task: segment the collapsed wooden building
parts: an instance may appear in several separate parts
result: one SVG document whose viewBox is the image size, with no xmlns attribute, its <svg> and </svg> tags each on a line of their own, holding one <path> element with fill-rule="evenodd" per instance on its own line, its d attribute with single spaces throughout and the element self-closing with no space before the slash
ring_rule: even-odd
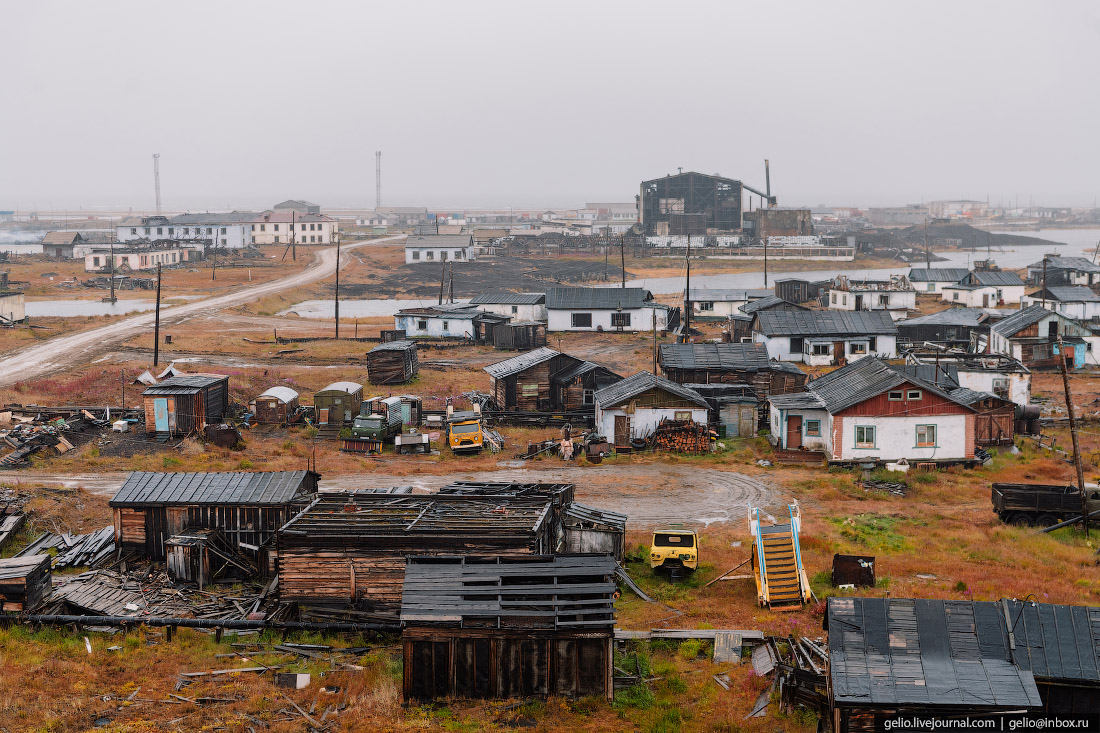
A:
<svg viewBox="0 0 1100 733">
<path fill-rule="evenodd" d="M 422 700 L 442 697 L 499 698 L 559 695 L 613 697 L 613 640 L 616 561 L 609 555 L 569 555 L 565 556 L 491 557 L 409 557 L 405 571 L 401 608 L 405 698 Z"/>
<path fill-rule="evenodd" d="M 143 557 L 163 561 L 167 558 L 166 544 L 174 536 L 200 529 L 216 529 L 230 550 L 256 562 L 257 570 L 267 572 L 269 559 L 268 546 L 277 530 L 307 505 L 316 493 L 319 475 L 311 471 L 287 472 L 187 473 L 132 472 L 109 503 L 114 513 L 115 544 L 125 553 L 129 551 Z"/>
<path fill-rule="evenodd" d="M 398 340 L 380 344 L 367 353 L 366 360 L 368 379 L 371 384 L 378 385 L 403 384 L 412 380 L 419 372 L 417 343 L 410 340 Z"/>
<path fill-rule="evenodd" d="M 228 376 L 213 374 L 189 374 L 171 377 L 144 389 L 143 396 L 146 434 L 161 437 L 183 436 L 204 430 L 208 424 L 217 424 L 227 415 L 229 400 Z"/>
</svg>

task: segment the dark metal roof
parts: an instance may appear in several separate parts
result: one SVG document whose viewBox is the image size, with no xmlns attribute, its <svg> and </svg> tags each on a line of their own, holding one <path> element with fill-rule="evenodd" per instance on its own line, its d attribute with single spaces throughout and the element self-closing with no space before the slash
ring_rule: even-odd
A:
<svg viewBox="0 0 1100 733">
<path fill-rule="evenodd" d="M 402 592 L 401 620 L 404 625 L 435 624 L 450 626 L 466 625 L 529 629 L 535 628 L 584 630 L 611 629 L 614 624 L 614 609 L 616 561 L 609 555 L 560 555 L 556 556 L 501 557 L 485 558 L 469 556 L 410 557 L 407 561 Z"/>
<path fill-rule="evenodd" d="M 583 361 L 579 363 L 561 370 L 551 375 L 551 381 L 564 384 L 571 382 L 578 377 L 591 371 L 602 369 L 617 379 L 621 379 L 621 376 L 602 366 L 593 362 Z"/>
<path fill-rule="evenodd" d="M 741 311 L 747 314 L 752 314 L 761 311 L 783 306 L 789 306 L 796 310 L 809 310 L 804 306 L 793 303 L 775 295 L 768 295 L 768 296 L 752 301 L 740 307 Z"/>
<path fill-rule="evenodd" d="M 1046 317 L 1055 314 L 1039 305 L 1033 305 L 1018 311 L 1014 314 L 999 321 L 991 326 L 991 332 L 1009 338 Z"/>
<path fill-rule="evenodd" d="M 780 409 L 825 409 L 825 404 L 817 395 L 811 392 L 797 392 L 791 393 L 772 395 L 768 397 L 768 402 L 772 405 Z"/>
<path fill-rule="evenodd" d="M 650 304 L 653 299 L 652 293 L 648 289 L 640 288 L 552 287 L 546 292 L 546 305 L 548 309 L 634 309 Z"/>
<path fill-rule="evenodd" d="M 967 281 L 975 284 L 999 286 L 1023 286 L 1024 284 L 1022 280 L 1017 273 L 1009 271 L 974 271 L 968 275 Z"/>
<path fill-rule="evenodd" d="M 926 364 L 914 364 L 892 365 L 891 368 L 902 373 L 941 387 L 947 390 L 951 390 L 959 385 L 957 367 L 953 364 L 945 364 L 937 365 L 933 363 Z"/>
<path fill-rule="evenodd" d="M 1047 267 L 1048 270 L 1053 269 L 1072 270 L 1083 272 L 1100 273 L 1100 266 L 1088 259 L 1083 257 L 1071 257 L 1053 256 L 1046 259 Z M 1043 266 L 1043 260 L 1027 266 L 1029 270 L 1042 270 Z"/>
<path fill-rule="evenodd" d="M 925 599 L 883 598 L 832 598 L 828 599 L 825 625 L 828 633 L 830 686 L 835 704 L 859 708 L 881 706 L 960 707 L 972 711 L 1037 707 L 1043 705 L 1032 674 L 1009 661 L 1003 618 L 992 603 Z"/>
<path fill-rule="evenodd" d="M 596 402 L 604 409 L 614 407 L 651 389 L 658 389 L 697 404 L 705 408 L 709 407 L 707 402 L 696 392 L 656 375 L 643 371 L 614 384 L 597 391 L 594 396 Z"/>
<path fill-rule="evenodd" d="M 945 399 L 956 402 L 948 392 L 924 380 L 906 373 L 873 357 L 864 357 L 806 384 L 806 389 L 817 395 L 830 413 L 834 413 L 907 383 L 931 392 Z"/>
<path fill-rule="evenodd" d="M 1005 628 L 1013 628 L 1015 647 L 1012 651 L 1012 659 L 1023 669 L 1030 670 L 1036 679 L 1100 683 L 1100 608 L 1048 604 L 1024 603 L 1014 600 L 1005 600 L 988 605 L 1000 606 L 1008 622 Z"/>
<path fill-rule="evenodd" d="M 1048 299 L 1055 300 L 1061 302 L 1100 302 L 1100 297 L 1092 289 L 1082 286 L 1049 286 L 1030 295 L 1031 298 Z"/>
<path fill-rule="evenodd" d="M 978 402 L 987 399 L 1003 399 L 991 393 L 971 390 L 963 387 L 959 387 L 951 390 L 951 395 L 954 399 L 962 404 L 973 405 Z"/>
<path fill-rule="evenodd" d="M 369 353 L 388 351 L 402 351 L 417 350 L 416 342 L 409 340 L 398 340 L 380 344 L 372 349 Z"/>
<path fill-rule="evenodd" d="M 185 375 L 172 377 L 145 389 L 143 394 L 147 395 L 162 394 L 194 394 L 206 388 L 227 380 L 229 376 Z"/>
<path fill-rule="evenodd" d="M 486 304 L 534 305 L 544 303 L 546 297 L 544 293 L 519 292 L 521 293 L 502 291 L 479 294 L 468 302 L 475 305 Z"/>
<path fill-rule="evenodd" d="M 787 311 L 772 310 L 756 313 L 757 329 L 766 336 L 849 336 L 872 335 L 893 335 L 897 333 L 897 329 L 891 316 L 886 311 L 841 311 L 837 310 L 817 311 L 809 310 Z"/>
<path fill-rule="evenodd" d="M 240 505 L 278 505 L 287 503 L 296 498 L 303 499 L 317 478 L 309 470 L 288 472 L 163 473 L 147 472 L 132 472 L 109 504 L 114 507 L 125 506 L 192 505 L 199 504 Z"/>
<path fill-rule="evenodd" d="M 977 308 L 955 307 L 924 316 L 898 321 L 896 325 L 900 331 L 907 327 L 916 326 L 945 325 L 950 326 L 977 327 L 989 319 L 990 315 L 987 311 Z"/>
<path fill-rule="evenodd" d="M 495 379 L 503 378 L 523 371 L 559 356 L 563 356 L 579 362 L 580 360 L 548 347 L 541 347 L 484 367 L 484 371 Z"/>
<path fill-rule="evenodd" d="M 660 348 L 660 363 L 663 369 L 726 370 L 755 372 L 760 371 L 781 371 L 789 373 L 804 374 L 801 370 L 793 364 L 770 360 L 765 344 L 743 343 L 715 344 L 705 343 L 703 344 L 662 344 Z"/>
<path fill-rule="evenodd" d="M 573 501 L 563 510 L 562 515 L 565 524 L 569 526 L 583 525 L 585 526 L 602 525 L 625 532 L 626 524 L 628 517 L 627 515 L 603 509 L 588 506 Z"/>
<path fill-rule="evenodd" d="M 912 268 L 908 275 L 909 282 L 957 282 L 967 276 L 970 271 L 966 268 Z"/>
</svg>

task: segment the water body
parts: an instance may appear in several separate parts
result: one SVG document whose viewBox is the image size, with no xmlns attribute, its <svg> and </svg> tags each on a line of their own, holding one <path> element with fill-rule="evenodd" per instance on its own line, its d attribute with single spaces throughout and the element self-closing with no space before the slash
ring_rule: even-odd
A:
<svg viewBox="0 0 1100 733">
<path fill-rule="evenodd" d="M 103 302 L 91 300 L 60 300 L 26 301 L 26 313 L 28 317 L 74 317 L 112 315 L 116 315 L 153 310 L 155 306 L 155 300 L 127 300 L 119 299 L 115 303 Z M 171 306 L 162 302 L 162 310 Z"/>
<path fill-rule="evenodd" d="M 437 299 L 371 299 L 345 300 L 341 299 L 340 304 L 341 321 L 346 318 L 392 316 L 400 309 L 433 305 L 437 303 Z M 334 304 L 332 300 L 308 300 L 296 304 L 278 313 L 280 315 L 296 314 L 302 318 L 321 319 L 334 319 Z M 468 299 L 456 299 L 455 303 L 466 303 Z"/>
</svg>

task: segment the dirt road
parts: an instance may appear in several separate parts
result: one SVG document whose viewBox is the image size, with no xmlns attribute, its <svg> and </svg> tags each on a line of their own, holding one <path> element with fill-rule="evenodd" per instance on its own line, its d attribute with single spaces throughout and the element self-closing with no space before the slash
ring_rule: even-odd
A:
<svg viewBox="0 0 1100 733">
<path fill-rule="evenodd" d="M 15 352 L 0 359 L 0 386 L 41 376 L 72 365 L 86 363 L 103 349 L 151 328 L 155 318 L 154 313 L 146 312 L 109 325 L 67 336 L 62 336 Z M 332 275 L 335 270 L 336 248 L 328 248 L 317 252 L 312 263 L 303 271 L 275 281 L 239 289 L 235 292 L 162 310 L 161 317 L 162 326 L 171 325 L 193 317 L 212 314 L 222 309 L 239 305 L 284 290 L 312 283 Z M 401 237 L 389 237 L 341 246 L 346 251 L 394 240 Z"/>
<path fill-rule="evenodd" d="M 686 471 L 677 466 L 616 464 L 600 466 L 565 466 L 550 468 L 509 468 L 491 472 L 453 473 L 449 475 L 396 476 L 379 473 L 327 476 L 321 479 L 321 490 L 342 490 L 411 485 L 416 492 L 429 492 L 455 480 L 577 483 L 577 501 L 626 514 L 631 529 L 646 529 L 675 521 L 700 528 L 717 523 L 744 523 L 748 507 L 760 507 L 773 512 L 784 505 L 784 497 L 772 487 L 746 474 L 699 468 Z M 110 496 L 116 492 L 127 475 L 122 473 L 66 475 L 22 472 L 2 475 L 4 479 L 19 482 L 26 486 L 51 485 L 82 488 L 96 494 Z"/>
</svg>

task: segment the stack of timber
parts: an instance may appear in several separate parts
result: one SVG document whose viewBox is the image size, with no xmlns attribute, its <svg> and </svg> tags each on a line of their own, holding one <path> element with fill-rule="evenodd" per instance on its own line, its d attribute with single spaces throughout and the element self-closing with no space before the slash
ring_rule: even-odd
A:
<svg viewBox="0 0 1100 733">
<path fill-rule="evenodd" d="M 368 377 L 371 384 L 378 385 L 403 384 L 410 381 L 418 372 L 418 356 L 416 342 L 409 340 L 398 340 L 384 343 L 372 349 L 366 356 Z"/>
<path fill-rule="evenodd" d="M 114 530 L 111 525 L 90 533 L 80 535 L 44 533 L 33 541 L 15 557 L 21 557 L 43 553 L 53 549 L 57 551 L 53 564 L 54 569 L 85 567 L 95 568 L 114 557 L 115 551 Z"/>
<path fill-rule="evenodd" d="M 717 436 L 705 425 L 689 420 L 664 420 L 656 429 L 651 439 L 651 445 L 654 450 L 659 450 L 683 453 L 699 454 L 709 452 L 712 438 Z"/>
<path fill-rule="evenodd" d="M 18 612 L 35 609 L 49 593 L 52 583 L 50 567 L 51 556 L 44 554 L 16 558 L 0 559 L 0 611 L 9 612 Z"/>
</svg>

